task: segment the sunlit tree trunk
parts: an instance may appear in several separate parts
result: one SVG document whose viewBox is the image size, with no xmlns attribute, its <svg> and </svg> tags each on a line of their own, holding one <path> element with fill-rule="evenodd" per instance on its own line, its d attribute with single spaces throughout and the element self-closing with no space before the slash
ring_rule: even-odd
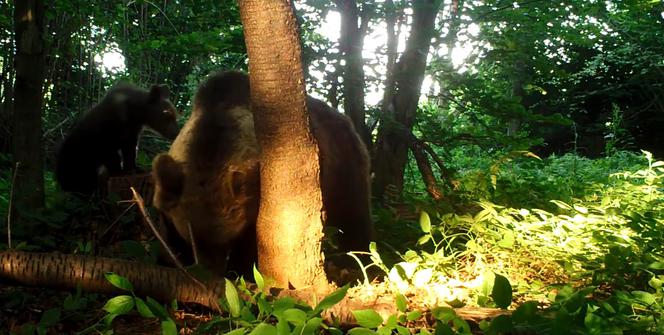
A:
<svg viewBox="0 0 664 335">
<path fill-rule="evenodd" d="M 413 5 L 413 21 L 410 35 L 406 43 L 406 47 L 396 66 L 394 74 L 394 86 L 395 94 L 389 108 L 390 113 L 384 114 L 381 120 L 375 152 L 374 165 L 374 177 L 373 194 L 378 201 L 382 201 L 387 188 L 393 189 L 400 195 L 403 189 L 404 172 L 408 157 L 408 142 L 403 135 L 409 133 L 414 125 L 419 96 L 426 66 L 426 62 L 431 40 L 433 36 L 435 19 L 441 4 L 441 0 L 414 0 Z"/>
<path fill-rule="evenodd" d="M 260 173 L 261 177 L 261 199 L 257 228 L 259 267 L 263 274 L 275 279 L 278 286 L 301 288 L 309 287 L 322 288 L 328 284 L 323 265 L 323 257 L 321 249 L 322 232 L 322 196 L 320 188 L 320 170 L 317 144 L 309 129 L 309 119 L 306 110 L 306 98 L 301 57 L 301 48 L 292 2 L 288 0 L 240 0 L 240 10 L 249 60 L 252 108 L 254 112 L 257 138 L 262 150 Z"/>
<path fill-rule="evenodd" d="M 42 90 L 44 79 L 44 42 L 43 37 L 44 7 L 41 0 L 22 0 L 15 2 L 14 16 L 16 47 L 15 66 L 16 68 L 14 94 L 13 158 L 15 163 L 20 163 L 14 187 L 14 202 L 13 207 L 19 211 L 14 211 L 14 221 L 21 219 L 20 213 L 42 207 L 44 202 L 44 192 L 41 113 L 43 94 Z"/>
</svg>

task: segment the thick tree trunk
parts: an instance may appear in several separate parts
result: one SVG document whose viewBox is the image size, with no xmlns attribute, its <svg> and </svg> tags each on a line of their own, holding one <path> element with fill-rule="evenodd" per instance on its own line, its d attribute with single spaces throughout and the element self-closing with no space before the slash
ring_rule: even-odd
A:
<svg viewBox="0 0 664 335">
<path fill-rule="evenodd" d="M 394 188 L 399 195 L 403 189 L 403 178 L 408 156 L 408 141 L 400 135 L 411 131 L 414 123 L 422 83 L 426 66 L 426 62 L 431 40 L 433 36 L 435 19 L 441 4 L 441 0 L 415 0 L 413 4 L 413 22 L 410 35 L 406 43 L 406 48 L 396 66 L 394 76 L 394 84 L 395 94 L 389 110 L 393 108 L 393 112 L 383 115 L 379 129 L 374 162 L 374 181 L 373 194 L 378 201 L 382 201 L 383 196 L 387 187 Z"/>
<path fill-rule="evenodd" d="M 21 221 L 21 212 L 30 211 L 43 206 L 44 194 L 41 111 L 43 94 L 42 89 L 44 78 L 44 42 L 43 37 L 44 7 L 41 0 L 22 0 L 15 3 L 14 17 L 16 42 L 14 104 L 13 155 L 15 163 L 20 163 L 14 188 L 15 193 L 14 206 L 16 210 L 12 220 Z"/>
<path fill-rule="evenodd" d="M 182 302 L 192 302 L 201 304 L 206 306 L 215 307 L 217 299 L 224 293 L 224 280 L 212 279 L 203 286 L 192 279 L 191 275 L 177 269 L 124 260 L 100 257 L 51 253 L 35 253 L 16 251 L 5 251 L 0 253 L 0 282 L 7 283 L 13 282 L 21 285 L 45 287 L 70 290 L 76 289 L 78 285 L 87 292 L 94 292 L 110 294 L 126 293 L 111 285 L 105 278 L 104 273 L 112 272 L 127 278 L 132 283 L 135 293 L 141 296 L 148 296 L 166 302 L 175 299 Z"/>
<path fill-rule="evenodd" d="M 365 121 L 364 94 L 365 84 L 363 67 L 364 63 L 362 58 L 363 40 L 368 22 L 366 18 L 363 17 L 361 27 L 359 24 L 360 17 L 356 0 L 338 0 L 337 5 L 341 14 L 340 51 L 343 55 L 345 59 L 343 88 L 344 104 L 344 111 L 350 118 L 356 130 L 367 147 L 371 148 L 372 144 L 372 140 Z"/>
<path fill-rule="evenodd" d="M 317 144 L 309 129 L 309 118 L 306 109 L 306 98 L 301 58 L 301 47 L 292 2 L 288 0 L 240 0 L 240 9 L 249 59 L 252 108 L 254 113 L 257 138 L 262 150 L 260 171 L 261 199 L 257 228 L 259 267 L 262 273 L 276 280 L 276 284 L 282 287 L 292 286 L 296 288 L 310 287 L 323 289 L 327 287 L 327 278 L 323 267 L 324 261 L 321 249 L 323 204 L 320 183 L 320 168 Z"/>
<path fill-rule="evenodd" d="M 393 111 L 393 98 L 395 93 L 394 84 L 394 75 L 397 56 L 398 42 L 399 29 L 397 29 L 397 20 L 398 14 L 395 6 L 392 0 L 386 0 L 384 4 L 386 15 L 387 41 L 387 50 L 386 77 L 383 97 L 382 108 L 383 115 L 390 112 L 388 111 Z"/>
</svg>

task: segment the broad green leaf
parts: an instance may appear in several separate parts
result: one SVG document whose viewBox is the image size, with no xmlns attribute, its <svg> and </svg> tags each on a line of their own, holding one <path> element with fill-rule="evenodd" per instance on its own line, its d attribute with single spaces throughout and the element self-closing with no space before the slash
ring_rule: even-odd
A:
<svg viewBox="0 0 664 335">
<path fill-rule="evenodd" d="M 105 273 L 105 277 L 107 281 L 108 281 L 114 286 L 123 290 L 128 291 L 133 291 L 133 287 L 129 280 L 124 277 L 123 277 L 111 272 L 107 272 L 109 273 Z"/>
<path fill-rule="evenodd" d="M 233 317 L 239 317 L 241 310 L 241 304 L 239 296 L 237 290 L 234 285 L 229 279 L 225 279 L 225 296 L 228 303 L 229 311 Z"/>
<path fill-rule="evenodd" d="M 421 236 L 417 241 L 417 245 L 422 245 L 426 243 L 431 239 L 431 235 L 423 235 L 425 236 Z"/>
<path fill-rule="evenodd" d="M 251 306 L 243 306 L 241 311 L 240 314 L 240 319 L 242 320 L 250 323 L 256 321 L 256 317 L 253 313 L 253 309 L 249 307 Z"/>
<path fill-rule="evenodd" d="M 469 324 L 463 319 L 456 317 L 458 318 L 453 319 L 452 322 L 457 331 L 463 334 L 471 334 L 471 329 Z"/>
<path fill-rule="evenodd" d="M 656 270 L 664 270 L 664 262 L 654 262 L 650 264 L 647 266 L 651 269 Z"/>
<path fill-rule="evenodd" d="M 588 214 L 588 209 L 586 207 L 575 204 L 573 206 L 575 210 L 583 214 Z"/>
<path fill-rule="evenodd" d="M 457 317 L 456 313 L 453 308 L 447 307 L 436 307 L 431 310 L 431 312 L 432 316 L 437 320 L 438 320 L 442 321 L 446 323 Z"/>
<path fill-rule="evenodd" d="M 663 281 L 657 277 L 652 277 L 648 282 L 649 286 L 650 286 L 656 290 L 658 291 L 662 288 L 663 284 Z"/>
<path fill-rule="evenodd" d="M 349 335 L 372 335 L 376 334 L 375 332 L 369 329 L 362 327 L 356 327 L 351 329 L 346 333 Z"/>
<path fill-rule="evenodd" d="M 150 297 L 146 297 L 146 303 L 152 313 L 156 316 L 161 320 L 165 320 L 169 318 L 170 317 L 168 313 L 161 303 Z"/>
<path fill-rule="evenodd" d="M 279 318 L 276 324 L 277 335 L 290 335 L 291 333 L 291 328 L 289 323 L 285 319 Z"/>
<path fill-rule="evenodd" d="M 407 316 L 408 321 L 413 321 L 417 320 L 421 317 L 422 313 L 419 311 L 412 311 L 408 313 Z"/>
<path fill-rule="evenodd" d="M 260 291 L 263 291 L 265 288 L 265 284 L 264 279 L 261 274 L 258 270 L 255 264 L 254 263 L 253 270 L 254 279 L 256 283 L 256 284 Z"/>
<path fill-rule="evenodd" d="M 397 317 L 395 314 L 391 314 L 385 322 L 385 327 L 391 329 L 395 328 L 397 325 Z"/>
<path fill-rule="evenodd" d="M 426 233 L 430 233 L 431 231 L 431 223 L 430 218 L 427 212 L 423 211 L 422 210 L 419 221 L 422 232 Z"/>
<path fill-rule="evenodd" d="M 112 298 L 107 301 L 103 308 L 107 312 L 112 314 L 121 315 L 125 314 L 132 310 L 134 306 L 134 297 L 127 295 L 121 295 Z"/>
<path fill-rule="evenodd" d="M 255 327 L 249 334 L 252 335 L 277 335 L 277 329 L 275 326 L 265 323 L 261 323 Z"/>
<path fill-rule="evenodd" d="M 487 334 L 495 334 L 508 333 L 512 331 L 514 326 L 513 325 L 512 320 L 509 316 L 503 315 L 499 315 L 491 321 Z"/>
<path fill-rule="evenodd" d="M 436 323 L 436 327 L 434 333 L 434 335 L 454 335 L 456 334 L 450 326 L 445 323 L 438 321 Z"/>
<path fill-rule="evenodd" d="M 538 303 L 535 301 L 529 301 L 520 305 L 512 314 L 512 318 L 515 322 L 520 323 L 525 323 L 529 321 L 529 320 L 533 320 L 537 312 L 537 307 Z"/>
<path fill-rule="evenodd" d="M 405 296 L 403 294 L 397 293 L 395 296 L 396 305 L 398 310 L 401 312 L 406 312 L 407 306 L 407 300 Z"/>
<path fill-rule="evenodd" d="M 293 298 L 289 297 L 282 297 L 284 298 L 280 298 L 273 302 L 273 308 L 276 313 L 277 311 L 282 312 L 287 309 L 292 308 L 295 306 L 295 301 Z"/>
<path fill-rule="evenodd" d="M 327 309 L 332 307 L 338 303 L 346 296 L 349 287 L 350 286 L 346 285 L 338 289 L 333 292 L 320 301 L 314 309 L 313 314 L 317 314 Z"/>
<path fill-rule="evenodd" d="M 590 312 L 585 315 L 584 322 L 584 324 L 586 328 L 589 332 L 589 334 L 601 334 L 602 329 L 603 319 L 598 315 L 594 313 Z"/>
<path fill-rule="evenodd" d="M 376 328 L 383 323 L 383 319 L 380 314 L 375 311 L 370 309 L 362 310 L 352 311 L 352 312 L 359 325 L 366 328 Z"/>
<path fill-rule="evenodd" d="M 392 335 L 393 331 L 396 327 L 396 325 L 393 327 L 381 326 L 377 328 L 376 333 L 378 335 Z"/>
<path fill-rule="evenodd" d="M 491 295 L 497 307 L 505 309 L 511 304 L 512 298 L 512 289 L 508 279 L 502 275 L 496 274 L 495 275 L 494 283 Z"/>
<path fill-rule="evenodd" d="M 305 323 L 307 319 L 307 316 L 305 311 L 295 308 L 290 308 L 292 309 L 288 309 L 283 312 L 283 318 L 288 321 L 297 325 L 300 325 Z"/>
<path fill-rule="evenodd" d="M 316 318 L 308 319 L 304 327 L 302 334 L 305 335 L 312 335 L 320 333 L 320 329 L 323 321 L 323 319 L 319 317 L 314 317 Z"/>
<path fill-rule="evenodd" d="M 652 305 L 656 305 L 657 301 L 654 295 L 650 293 L 643 291 L 631 291 L 632 295 L 642 304 L 647 306 Z"/>
<path fill-rule="evenodd" d="M 141 316 L 148 318 L 153 318 L 156 316 L 155 315 L 150 309 L 143 299 L 136 297 L 134 299 L 136 306 L 137 310 Z"/>
<path fill-rule="evenodd" d="M 175 323 L 172 319 L 169 318 L 169 319 L 161 321 L 161 325 L 162 335 L 178 335 L 177 327 Z"/>
<path fill-rule="evenodd" d="M 38 324 L 47 328 L 53 326 L 59 322 L 60 320 L 61 311 L 60 308 L 53 308 L 46 310 L 42 315 Z"/>
<path fill-rule="evenodd" d="M 411 335 L 410 332 L 407 328 L 403 326 L 397 325 L 396 328 L 398 334 L 401 335 Z"/>
<path fill-rule="evenodd" d="M 497 243 L 498 246 L 505 249 L 512 249 L 514 246 L 515 239 L 513 231 L 507 230 L 503 235 L 502 239 Z"/>
<path fill-rule="evenodd" d="M 241 328 L 238 328 L 226 333 L 223 334 L 225 335 L 243 335 L 246 333 L 247 329 L 243 327 L 239 327 Z"/>
<path fill-rule="evenodd" d="M 329 327 L 325 330 L 331 335 L 343 335 L 344 333 L 343 331 L 337 328 L 333 327 Z"/>
</svg>

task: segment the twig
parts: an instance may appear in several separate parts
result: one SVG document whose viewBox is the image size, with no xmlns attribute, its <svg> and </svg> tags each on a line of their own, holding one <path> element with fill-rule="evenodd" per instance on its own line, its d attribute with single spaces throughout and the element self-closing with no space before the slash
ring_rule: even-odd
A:
<svg viewBox="0 0 664 335">
<path fill-rule="evenodd" d="M 177 268 L 185 273 L 195 282 L 203 287 L 207 287 L 203 283 L 189 273 L 182 264 L 159 232 L 149 216 L 145 208 L 143 199 L 136 191 L 134 187 L 130 187 L 132 192 L 133 198 L 137 205 L 140 211 L 143 216 L 145 221 L 151 229 L 155 236 L 160 242 L 163 247 L 169 255 L 173 261 Z"/>
<path fill-rule="evenodd" d="M 192 227 L 191 222 L 187 220 L 187 226 L 191 243 L 192 251 L 194 259 L 194 263 L 196 264 L 200 264 L 199 261 L 198 255 L 197 248 L 194 235 L 193 236 L 193 231 Z"/>
<path fill-rule="evenodd" d="M 120 218 L 121 218 L 130 210 L 136 205 L 136 201 L 131 201 L 131 204 L 118 216 L 117 217 L 104 231 L 100 236 L 99 239 L 103 238 L 115 225 L 115 224 L 119 222 Z M 118 203 L 122 203 L 126 201 L 121 201 Z"/>
<path fill-rule="evenodd" d="M 10 188 L 10 192 L 8 205 L 7 222 L 7 234 L 8 248 L 10 249 L 12 248 L 11 229 L 11 218 L 13 202 L 14 187 L 16 180 L 18 170 L 20 166 L 20 162 L 16 162 L 14 172 L 13 170 L 12 182 Z"/>
</svg>

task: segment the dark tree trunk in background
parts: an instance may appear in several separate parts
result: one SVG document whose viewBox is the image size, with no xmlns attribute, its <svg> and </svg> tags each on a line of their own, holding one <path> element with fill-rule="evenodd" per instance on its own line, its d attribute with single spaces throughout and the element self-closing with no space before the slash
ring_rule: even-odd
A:
<svg viewBox="0 0 664 335">
<path fill-rule="evenodd" d="M 387 113 L 391 106 L 395 92 L 394 85 L 394 72 L 396 63 L 398 44 L 398 37 L 400 29 L 397 28 L 397 18 L 399 15 L 392 0 L 386 0 L 384 4 L 386 15 L 387 39 L 387 49 L 386 78 L 382 106 L 383 114 Z"/>
<path fill-rule="evenodd" d="M 260 208 L 257 224 L 259 267 L 262 273 L 276 280 L 277 286 L 286 287 L 323 289 L 327 287 L 327 279 L 323 266 L 324 262 L 321 247 L 323 234 L 321 212 L 323 207 L 320 183 L 320 168 L 317 144 L 309 129 L 309 118 L 306 109 L 306 98 L 298 28 L 291 0 L 240 0 L 240 9 L 249 59 L 252 109 L 254 113 L 257 138 L 261 148 L 260 183 L 261 187 Z"/>
<path fill-rule="evenodd" d="M 15 3 L 14 17 L 16 48 L 15 64 L 16 70 L 14 93 L 14 109 L 13 154 L 14 162 L 20 164 L 14 188 L 14 201 L 15 215 L 13 219 L 21 220 L 21 212 L 43 207 L 44 194 L 41 111 L 43 98 L 44 66 L 44 42 L 43 37 L 44 25 L 44 7 L 41 0 L 20 0 Z"/>
<path fill-rule="evenodd" d="M 404 139 L 402 134 L 410 132 L 414 124 L 429 49 L 434 32 L 435 19 L 441 4 L 441 0 L 415 0 L 413 4 L 413 21 L 410 34 L 407 40 L 405 50 L 396 65 L 394 76 L 394 86 L 395 94 L 387 109 L 388 113 L 382 115 L 375 151 L 373 168 L 374 172 L 373 195 L 381 203 L 387 187 L 390 188 L 400 195 L 403 189 L 404 172 L 408 157 L 408 140 Z"/>
<path fill-rule="evenodd" d="M 345 63 L 343 74 L 344 81 L 343 86 L 344 108 L 345 114 L 349 116 L 356 130 L 367 147 L 371 149 L 372 143 L 371 136 L 365 122 L 365 115 L 364 94 L 365 84 L 363 67 L 364 63 L 362 58 L 363 42 L 368 23 L 368 17 L 362 17 L 360 24 L 360 15 L 356 0 L 337 0 L 336 3 L 341 14 L 340 51 L 344 57 Z"/>
</svg>

